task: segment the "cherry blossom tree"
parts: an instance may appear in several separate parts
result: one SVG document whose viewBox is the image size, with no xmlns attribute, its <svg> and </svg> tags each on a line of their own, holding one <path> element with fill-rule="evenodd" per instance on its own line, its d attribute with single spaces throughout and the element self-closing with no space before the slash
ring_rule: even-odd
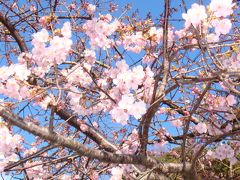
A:
<svg viewBox="0 0 240 180">
<path fill-rule="evenodd" d="M 189 2 L 184 0 L 179 1 L 163 0 L 159 1 L 159 16 L 154 17 L 149 14 L 144 17 L 128 5 L 124 7 L 112 2 L 101 0 L 94 1 L 56 0 L 45 1 L 41 0 L 0 0 L 0 37 L 1 41 L 0 94 L 0 173 L 10 176 L 14 179 L 64 179 L 109 179 L 113 180 L 130 179 L 240 179 L 239 163 L 240 155 L 240 71 L 239 2 L 232 0 L 218 0 Z"/>
</svg>

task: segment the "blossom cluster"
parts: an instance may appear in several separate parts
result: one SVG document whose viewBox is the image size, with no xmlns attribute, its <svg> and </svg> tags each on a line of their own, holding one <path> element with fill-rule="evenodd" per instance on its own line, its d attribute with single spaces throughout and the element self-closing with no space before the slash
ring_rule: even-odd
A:
<svg viewBox="0 0 240 180">
<path fill-rule="evenodd" d="M 28 175 L 28 177 L 35 180 L 39 180 L 46 179 L 48 175 L 48 171 L 47 171 L 46 167 L 45 167 L 41 164 L 44 162 L 40 161 L 32 161 L 34 162 L 27 161 L 25 165 L 26 171 Z"/>
<path fill-rule="evenodd" d="M 153 45 L 158 45 L 161 41 L 163 37 L 163 28 L 159 28 L 153 27 L 149 28 L 149 30 L 145 32 L 143 31 L 138 31 L 134 32 L 128 31 L 126 30 L 128 29 L 126 25 L 122 24 L 122 30 L 126 31 L 124 35 L 121 35 L 119 40 L 117 41 L 117 45 L 123 45 L 126 50 L 131 51 L 135 53 L 139 53 L 143 50 L 148 47 L 150 47 Z M 173 28 L 168 28 L 168 38 L 169 44 L 168 43 L 169 47 L 174 39 L 174 33 L 172 29 Z M 144 62 L 149 63 L 149 62 L 145 60 Z"/>
<path fill-rule="evenodd" d="M 147 104 L 143 100 L 139 100 L 144 96 L 143 90 L 149 88 L 149 85 L 152 85 L 153 79 L 153 73 L 148 67 L 145 71 L 141 65 L 137 66 L 132 69 L 130 69 L 126 62 L 123 60 L 116 63 L 116 68 L 113 68 L 106 72 L 112 78 L 114 86 L 110 92 L 110 96 L 114 98 L 118 102 L 115 104 L 108 104 L 111 106 L 106 110 L 110 110 L 111 117 L 116 120 L 115 121 L 119 123 L 126 124 L 129 118 L 129 115 L 131 115 L 137 119 L 141 118 L 142 115 L 146 113 L 147 108 Z M 133 92 L 138 93 L 136 92 L 141 92 L 141 93 L 134 95 Z M 144 87 L 139 88 L 141 84 Z"/>
<path fill-rule="evenodd" d="M 111 173 L 112 175 L 110 179 L 111 180 L 122 180 L 122 178 L 124 171 L 121 167 L 114 167 L 111 169 Z"/>
<path fill-rule="evenodd" d="M 13 64 L 9 66 L 4 66 L 0 68 L 0 93 L 5 95 L 11 98 L 18 99 L 16 100 L 21 100 L 27 97 L 29 97 L 29 90 L 27 85 L 23 83 L 22 82 L 28 79 L 28 77 L 30 74 L 31 73 L 29 69 L 27 69 L 26 65 L 22 64 Z"/>
<path fill-rule="evenodd" d="M 128 136 L 127 140 L 125 140 L 122 146 L 121 152 L 125 154 L 134 154 L 137 150 L 140 144 L 139 141 L 138 131 L 135 128 L 129 136 Z"/>
<path fill-rule="evenodd" d="M 26 56 L 21 56 L 20 61 L 22 63 L 26 63 L 24 64 L 31 63 L 32 65 L 32 69 L 31 67 L 32 72 L 41 77 L 43 77 L 45 73 L 49 71 L 53 65 L 57 64 L 58 65 L 65 61 L 69 52 L 71 48 L 72 43 L 71 36 L 71 27 L 70 22 L 66 22 L 63 26 L 60 31 L 61 32 L 61 36 L 55 35 L 54 33 L 52 37 L 51 37 L 46 29 L 42 29 L 42 30 L 34 34 L 33 33 L 33 38 L 32 42 L 33 48 L 31 53 L 27 53 L 27 59 Z"/>
<path fill-rule="evenodd" d="M 125 61 L 117 61 L 115 68 L 106 69 L 103 73 L 103 77 L 98 79 L 97 86 L 108 92 L 108 97 L 106 93 L 100 92 L 100 97 L 101 101 L 93 106 L 90 105 L 94 102 L 89 98 L 78 88 L 75 86 L 80 86 L 86 88 L 91 88 L 94 84 L 88 72 L 95 61 L 95 55 L 94 51 L 90 50 L 84 50 L 85 57 L 85 63 L 82 65 L 78 64 L 70 69 L 62 71 L 62 75 L 64 75 L 69 82 L 64 86 L 69 90 L 68 95 L 69 101 L 72 108 L 77 114 L 82 115 L 88 115 L 99 112 L 103 110 L 110 113 L 113 119 L 116 122 L 123 124 L 126 124 L 128 120 L 130 115 L 131 115 L 137 119 L 141 118 L 142 115 L 146 113 L 147 104 L 150 100 L 145 97 L 149 97 L 149 87 L 151 87 L 153 82 L 153 73 L 148 66 L 145 70 L 141 65 L 135 67 L 131 69 Z M 88 67 L 90 68 L 83 68 L 82 66 Z M 111 81 L 108 79 L 111 78 Z M 108 98 L 111 97 L 112 99 Z M 114 104 L 113 99 L 115 102 Z"/>
<path fill-rule="evenodd" d="M 110 37 L 116 30 L 120 24 L 119 25 L 119 21 L 115 20 L 111 23 L 110 22 L 112 19 L 111 15 L 106 15 L 105 18 L 93 18 L 92 20 L 88 20 L 83 26 L 83 28 L 85 32 L 90 38 L 90 43 L 92 48 L 100 47 L 101 48 L 106 49 L 111 47 L 113 43 L 113 42 L 110 38 Z"/>
<path fill-rule="evenodd" d="M 212 0 L 209 5 L 209 7 L 207 11 L 205 7 L 205 6 L 194 3 L 191 7 L 187 12 L 188 13 L 183 13 L 182 16 L 185 21 L 185 29 L 188 29 L 191 25 L 191 24 L 196 28 L 200 25 L 204 26 L 203 27 L 203 31 L 208 34 L 207 29 L 210 28 L 215 28 L 215 34 L 211 34 L 211 37 L 206 37 L 212 39 L 217 39 L 221 34 L 225 35 L 230 32 L 232 25 L 231 21 L 227 17 L 233 13 L 233 8 L 236 4 L 231 1 L 233 0 L 218 1 L 220 0 Z"/>
<path fill-rule="evenodd" d="M 15 153 L 16 148 L 19 147 L 20 147 L 21 139 L 22 139 L 21 136 L 17 135 L 12 135 L 10 131 L 7 126 L 0 122 L 0 174 L 4 169 L 4 168 L 9 162 L 13 162 L 18 160 L 18 157 Z"/>
<path fill-rule="evenodd" d="M 218 96 L 213 94 L 207 93 L 207 95 L 206 95 L 204 100 L 206 104 L 207 107 L 208 105 L 209 110 L 224 110 L 226 111 L 230 109 L 231 107 L 232 106 L 237 103 L 236 97 L 235 96 L 231 94 L 226 97 L 222 96 Z"/>
<path fill-rule="evenodd" d="M 240 53 L 234 54 L 234 52 L 230 58 L 228 58 L 224 59 L 223 62 L 223 67 L 227 69 L 231 69 L 233 71 L 239 71 L 240 69 Z"/>
<path fill-rule="evenodd" d="M 237 161 L 236 156 L 235 158 L 235 153 L 231 146 L 227 144 L 221 144 L 219 145 L 218 145 L 216 149 L 214 151 L 210 150 L 207 152 L 207 156 L 210 158 L 217 159 L 221 160 L 228 159 L 232 165 L 236 163 Z"/>
<path fill-rule="evenodd" d="M 123 43 L 125 49 L 131 51 L 136 52 L 134 53 L 139 53 L 146 45 L 147 43 L 143 36 L 143 33 L 139 31 L 140 32 L 137 32 L 133 34 L 125 35 L 122 43 Z"/>
</svg>

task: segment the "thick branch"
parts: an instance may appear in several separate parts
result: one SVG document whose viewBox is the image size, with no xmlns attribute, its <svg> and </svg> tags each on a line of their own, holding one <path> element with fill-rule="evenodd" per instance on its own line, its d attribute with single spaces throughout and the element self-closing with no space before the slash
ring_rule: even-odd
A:
<svg viewBox="0 0 240 180">
<path fill-rule="evenodd" d="M 173 173 L 174 172 L 182 172 L 182 164 L 178 164 L 172 163 L 163 164 L 153 158 L 146 156 L 138 155 L 116 154 L 104 151 L 91 149 L 87 147 L 82 144 L 71 139 L 55 133 L 50 133 L 47 128 L 43 128 L 36 125 L 30 122 L 24 122 L 23 119 L 13 113 L 2 106 L 0 106 L 0 116 L 9 122 L 9 123 L 14 125 L 33 134 L 33 135 L 38 136 L 43 139 L 50 141 L 50 143 L 59 145 L 76 151 L 79 155 L 84 156 L 104 162 L 122 164 L 136 164 L 143 165 L 150 168 L 154 167 L 155 168 L 164 173 L 169 172 Z M 188 163 L 187 168 L 190 168 L 190 165 Z"/>
<path fill-rule="evenodd" d="M 2 13 L 0 11 L 0 22 L 7 28 L 11 35 L 16 41 L 17 42 L 19 47 L 22 52 L 27 52 L 28 50 L 26 45 L 23 39 L 15 28 L 11 23 L 9 19 Z"/>
<path fill-rule="evenodd" d="M 87 136 L 92 140 L 97 143 L 100 147 L 107 151 L 112 152 L 114 152 L 118 150 L 117 146 L 116 146 L 112 143 L 107 140 L 103 135 L 93 128 L 87 125 L 88 126 L 87 131 L 81 131 L 79 124 L 77 121 L 77 118 L 73 116 L 65 110 L 61 109 L 56 111 L 57 115 L 58 115 L 67 122 L 68 122 L 68 124 L 74 127 L 78 130 L 85 134 Z"/>
<path fill-rule="evenodd" d="M 151 122 L 152 118 L 156 112 L 158 108 L 160 103 L 160 98 L 161 100 L 164 95 L 165 89 L 167 82 L 169 74 L 170 62 L 169 64 L 168 44 L 168 26 L 169 8 L 169 0 L 165 0 L 164 20 L 163 39 L 163 78 L 160 87 L 158 87 L 158 85 L 160 78 L 160 71 L 155 81 L 152 99 L 151 106 L 148 110 L 148 112 L 143 116 L 141 124 L 144 127 L 140 127 L 140 131 L 143 131 L 139 133 L 140 137 L 141 151 L 141 153 L 146 154 L 148 138 L 149 129 Z"/>
</svg>

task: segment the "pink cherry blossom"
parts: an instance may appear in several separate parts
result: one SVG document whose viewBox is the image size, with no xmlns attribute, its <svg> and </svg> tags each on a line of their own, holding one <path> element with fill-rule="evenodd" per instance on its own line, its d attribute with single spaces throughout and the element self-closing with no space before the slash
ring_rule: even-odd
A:
<svg viewBox="0 0 240 180">
<path fill-rule="evenodd" d="M 125 48 L 126 49 L 133 52 L 138 53 L 146 46 L 147 42 L 144 38 L 142 32 L 137 32 L 134 34 L 128 35 L 127 34 L 124 38 L 122 42 Z"/>
<path fill-rule="evenodd" d="M 109 23 L 112 19 L 112 16 L 109 14 L 105 14 L 107 15 L 100 15 L 100 19 L 104 21 Z"/>
<path fill-rule="evenodd" d="M 138 133 L 139 132 L 135 129 L 133 129 L 131 134 L 128 136 L 127 140 L 125 140 L 122 146 L 121 152 L 123 153 L 130 154 L 134 154 L 137 150 L 140 145 Z"/>
<path fill-rule="evenodd" d="M 66 22 L 61 30 L 64 36 L 62 37 L 58 36 L 54 36 L 50 39 L 50 43 L 49 45 L 45 44 L 45 39 L 43 42 L 40 37 L 47 33 L 45 30 L 40 31 L 40 35 L 38 34 L 39 32 L 33 35 L 34 39 L 32 41 L 33 46 L 34 46 L 31 53 L 31 60 L 32 64 L 36 64 L 37 66 L 32 69 L 33 72 L 38 75 L 42 77 L 55 63 L 60 64 L 65 61 L 69 52 L 71 48 L 72 42 L 71 38 L 70 40 L 71 32 L 70 23 Z"/>
<path fill-rule="evenodd" d="M 182 126 L 182 121 L 179 119 L 175 119 L 177 120 L 173 120 L 170 122 L 174 125 L 172 126 L 178 127 Z"/>
<path fill-rule="evenodd" d="M 230 145 L 226 144 L 220 144 L 220 146 L 219 144 L 215 150 L 214 154 L 214 158 L 221 160 L 223 160 L 227 158 L 229 159 L 233 158 L 235 154 L 234 151 Z"/>
<path fill-rule="evenodd" d="M 235 71 L 236 69 L 236 71 L 240 70 L 240 54 L 231 54 L 233 55 L 229 58 L 223 60 L 223 64 L 224 68 Z"/>
<path fill-rule="evenodd" d="M 90 43 L 92 48 L 94 48 L 99 47 L 104 49 L 109 48 L 110 48 L 113 42 L 109 37 L 113 34 L 118 27 L 119 26 L 119 22 L 116 20 L 115 20 L 111 23 L 106 22 L 100 19 L 94 18 L 92 20 L 88 20 L 83 26 L 83 28 L 88 36 L 90 37 Z"/>
<path fill-rule="evenodd" d="M 145 55 L 142 60 L 143 62 L 149 64 L 147 63 L 151 63 L 157 58 L 157 54 L 151 54 L 149 55 Z"/>
<path fill-rule="evenodd" d="M 139 66 L 134 67 L 132 70 L 134 78 L 139 79 L 137 80 L 142 81 L 145 76 L 145 72 L 143 70 L 143 66 L 137 65 Z"/>
<path fill-rule="evenodd" d="M 71 38 L 71 26 L 70 22 L 65 22 L 67 23 L 64 23 L 63 27 L 61 29 L 61 34 L 66 38 Z"/>
<path fill-rule="evenodd" d="M 34 162 L 27 161 L 25 165 L 26 169 L 27 168 L 26 170 L 29 177 L 29 178 L 34 179 L 43 179 L 47 178 L 48 174 L 46 168 L 43 167 L 45 166 L 43 166 L 41 161 L 32 161 Z M 34 166 L 35 165 L 37 166 Z"/>
<path fill-rule="evenodd" d="M 149 35 L 152 37 L 153 37 L 154 40 L 158 43 L 160 43 L 161 39 L 162 41 L 163 35 L 163 29 L 161 28 L 157 29 L 156 27 L 151 27 L 149 31 Z"/>
<path fill-rule="evenodd" d="M 39 19 L 39 23 L 43 26 L 46 26 L 47 22 L 47 16 L 44 16 Z"/>
<path fill-rule="evenodd" d="M 71 176 L 66 174 L 64 174 L 60 176 L 59 179 L 60 180 L 70 180 L 71 178 Z"/>
<path fill-rule="evenodd" d="M 223 34 L 225 35 L 229 33 L 232 27 L 232 24 L 230 20 L 228 19 L 224 19 L 220 20 L 214 20 L 213 19 L 212 24 L 215 28 L 215 31 L 217 35 Z"/>
<path fill-rule="evenodd" d="M 92 79 L 86 71 L 85 73 L 85 71 L 81 66 L 77 65 L 75 66 L 74 66 L 70 69 L 62 71 L 62 74 L 67 77 L 68 82 L 72 84 L 77 83 L 81 84 L 84 87 L 88 87 L 88 85 L 90 85 L 92 81 Z"/>
<path fill-rule="evenodd" d="M 232 3 L 232 0 L 222 0 L 224 1 L 216 0 L 212 0 L 209 6 L 211 11 L 215 13 L 213 14 L 217 17 L 225 17 L 231 15 L 233 13 L 233 9 L 232 9 L 235 4 L 236 3 Z"/>
<path fill-rule="evenodd" d="M 37 9 L 36 8 L 34 5 L 31 5 L 29 9 L 31 12 L 36 12 Z"/>
<path fill-rule="evenodd" d="M 25 64 L 15 64 L 11 65 L 13 69 L 13 71 L 16 77 L 21 80 L 24 81 L 22 80 L 27 80 L 31 73 L 30 71 Z"/>
<path fill-rule="evenodd" d="M 118 106 L 122 109 L 123 109 L 127 110 L 133 106 L 134 100 L 134 96 L 133 98 L 132 94 L 126 94 L 128 95 L 123 95 L 120 102 L 119 101 Z"/>
<path fill-rule="evenodd" d="M 219 40 L 219 35 L 213 34 L 215 33 L 209 33 L 211 34 L 207 34 L 206 38 L 207 42 L 211 43 L 214 42 L 218 42 Z"/>
<path fill-rule="evenodd" d="M 205 7 L 202 5 L 200 5 L 196 3 L 194 3 L 193 5 L 192 3 L 191 9 L 188 10 L 187 13 L 183 13 L 182 15 L 183 19 L 185 19 L 186 23 L 185 21 L 185 27 L 188 28 L 192 23 L 194 27 L 196 27 L 201 24 L 205 19 L 206 21 L 207 16 Z"/>
<path fill-rule="evenodd" d="M 74 3 L 70 3 L 72 4 L 69 4 L 69 8 L 72 10 L 76 8 L 76 5 Z"/>
<path fill-rule="evenodd" d="M 21 100 L 22 98 L 19 93 L 20 87 L 18 83 L 15 79 L 12 78 L 8 80 L 5 86 L 5 89 L 1 89 L 4 91 L 2 93 L 11 98 L 12 98 L 16 99 Z"/>
<path fill-rule="evenodd" d="M 33 37 L 37 42 L 44 43 L 48 41 L 49 37 L 48 31 L 46 29 L 42 29 L 41 31 L 34 34 Z"/>
<path fill-rule="evenodd" d="M 95 12 L 96 8 L 96 6 L 92 4 L 88 4 L 88 6 L 86 8 L 87 13 L 91 15 L 92 14 Z"/>
<path fill-rule="evenodd" d="M 35 147 L 30 148 L 32 149 L 28 149 L 24 151 L 24 156 L 27 156 L 37 152 L 38 149 Z"/>
<path fill-rule="evenodd" d="M 62 37 L 56 36 L 55 35 L 51 41 L 50 40 L 51 50 L 55 51 L 53 50 L 57 51 L 59 50 L 63 50 L 67 49 L 65 50 L 70 50 L 71 44 L 72 46 L 72 41 L 68 39 Z"/>
<path fill-rule="evenodd" d="M 111 173 L 112 175 L 110 179 L 111 180 L 122 180 L 123 170 L 123 169 L 119 167 L 115 167 L 111 169 Z"/>
<path fill-rule="evenodd" d="M 129 68 L 129 67 L 125 60 L 121 60 L 123 61 L 118 61 L 116 64 L 117 69 L 118 67 L 119 72 L 127 71 Z"/>
<path fill-rule="evenodd" d="M 231 106 L 237 103 L 237 102 L 234 96 L 230 94 L 231 95 L 228 95 L 226 99 L 229 106 Z"/>
<path fill-rule="evenodd" d="M 147 107 L 146 109 L 146 105 L 143 101 L 139 101 L 137 102 L 136 102 L 131 106 L 130 107 L 128 110 L 128 112 L 129 114 L 134 116 L 136 119 L 140 119 L 142 116 L 143 115 L 146 113 Z"/>
<path fill-rule="evenodd" d="M 9 162 L 13 162 L 18 160 L 18 156 L 15 153 L 15 148 L 20 147 L 21 140 L 21 136 L 17 135 L 12 135 L 9 129 L 5 126 L 3 122 L 0 122 L 0 173 L 4 170 L 4 166 L 6 166 Z"/>
<path fill-rule="evenodd" d="M 113 119 L 117 122 L 123 124 L 121 125 L 126 125 L 128 121 L 129 117 L 128 113 L 124 110 L 120 108 L 117 107 L 113 109 L 110 111 L 110 113 Z"/>
<path fill-rule="evenodd" d="M 93 65 L 95 63 L 96 59 L 96 55 L 95 51 L 87 49 L 83 51 L 85 52 L 83 53 L 86 61 L 88 62 L 86 63 L 90 63 L 88 64 Z"/>
<path fill-rule="evenodd" d="M 207 125 L 205 123 L 201 122 L 199 123 L 194 127 L 198 133 L 202 134 L 207 132 Z"/>
<path fill-rule="evenodd" d="M 54 101 L 53 98 L 54 98 L 52 94 L 48 95 L 42 100 L 36 103 L 41 106 L 41 108 L 46 110 L 47 109 L 49 104 Z"/>
</svg>

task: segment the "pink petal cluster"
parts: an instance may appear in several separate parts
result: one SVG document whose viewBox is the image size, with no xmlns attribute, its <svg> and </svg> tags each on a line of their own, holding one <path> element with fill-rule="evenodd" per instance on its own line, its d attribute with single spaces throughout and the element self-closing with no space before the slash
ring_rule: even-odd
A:
<svg viewBox="0 0 240 180">
<path fill-rule="evenodd" d="M 154 81 L 153 77 L 153 73 L 149 67 L 146 67 L 144 70 L 142 66 L 133 67 L 135 68 L 131 69 L 130 69 L 127 63 L 123 60 L 122 61 L 118 61 L 116 64 L 116 68 L 112 68 L 104 72 L 105 76 L 111 78 L 114 85 L 117 85 L 113 87 L 112 87 L 109 93 L 111 97 L 115 99 L 117 102 L 121 101 L 122 97 L 122 93 L 124 95 L 129 94 L 129 92 L 134 92 L 136 93 L 135 100 L 140 99 L 142 100 L 138 102 L 136 101 L 135 107 L 140 108 L 144 107 L 142 101 L 146 103 L 150 103 L 151 95 L 153 90 L 153 86 L 152 86 Z M 115 105 L 110 102 L 105 100 L 103 100 L 107 98 L 103 93 L 103 97 L 102 97 L 104 105 L 104 109 L 108 110 L 112 110 Z M 105 88 L 109 86 L 107 82 L 110 79 L 103 79 L 99 81 L 100 85 Z M 128 109 L 130 113 L 131 114 L 137 118 L 140 116 L 137 112 L 130 112 L 134 110 L 132 110 Z M 138 111 L 142 113 L 143 110 Z M 114 109 L 114 114 L 116 113 Z M 126 117 L 124 113 L 124 118 Z"/>
<path fill-rule="evenodd" d="M 64 38 L 66 38 L 70 39 L 72 35 L 70 22 L 65 22 L 67 23 L 64 23 L 62 28 L 61 29 L 61 34 L 62 34 Z"/>
<path fill-rule="evenodd" d="M 201 122 L 199 123 L 194 127 L 198 133 L 202 134 L 207 132 L 207 125 L 205 123 Z"/>
<path fill-rule="evenodd" d="M 205 103 L 208 105 L 210 110 L 214 109 L 215 110 L 219 110 L 230 111 L 231 113 L 231 106 L 232 106 L 237 103 L 236 98 L 236 97 L 232 95 L 228 95 L 227 97 L 219 96 L 217 96 L 213 94 L 208 94 L 207 98 L 205 99 Z"/>
<path fill-rule="evenodd" d="M 235 96 L 234 96 L 231 94 L 227 96 L 226 100 L 228 105 L 231 106 L 232 106 L 237 103 Z"/>
<path fill-rule="evenodd" d="M 214 33 L 211 33 L 206 35 L 206 39 L 208 43 L 218 42 L 219 40 L 219 35 L 218 35 Z"/>
<path fill-rule="evenodd" d="M 223 19 L 219 20 L 214 20 L 212 21 L 212 25 L 214 26 L 216 34 L 219 36 L 221 34 L 225 35 L 229 33 L 232 27 L 232 24 L 230 20 L 228 19 Z"/>
<path fill-rule="evenodd" d="M 104 49 L 109 48 L 110 48 L 113 42 L 109 37 L 110 36 L 115 32 L 119 25 L 119 22 L 116 20 L 111 23 L 109 23 L 103 20 L 95 18 L 92 18 L 94 19 L 88 21 L 83 25 L 83 29 L 84 29 L 86 34 L 90 37 L 90 43 L 92 48 L 99 47 Z"/>
<path fill-rule="evenodd" d="M 24 156 L 28 156 L 32 154 L 37 152 L 38 149 L 35 147 L 31 147 L 33 148 L 27 149 L 24 151 Z"/>
<path fill-rule="evenodd" d="M 146 71 L 145 73 L 141 65 L 134 68 L 131 70 L 128 66 L 124 60 L 123 60 L 116 63 L 117 68 L 109 70 L 110 75 L 113 79 L 113 82 L 116 86 L 110 93 L 113 98 L 114 96 L 118 103 L 119 104 L 111 109 L 110 113 L 115 121 L 124 124 L 128 123 L 127 122 L 129 114 L 133 116 L 137 119 L 141 118 L 142 115 L 146 113 L 146 103 L 141 100 L 136 100 L 140 98 L 137 98 L 133 96 L 134 95 L 128 92 L 131 90 L 137 90 L 138 86 L 142 84 L 144 79 L 146 79 Z M 119 97 L 119 91 L 123 93 L 123 95 Z"/>
<path fill-rule="evenodd" d="M 71 85 L 78 84 L 84 87 L 88 87 L 88 85 L 92 83 L 92 80 L 88 73 L 79 65 L 81 64 L 78 64 L 74 66 L 71 69 L 63 70 L 62 73 L 67 79 L 70 86 Z"/>
<path fill-rule="evenodd" d="M 225 17 L 231 15 L 233 12 L 233 6 L 236 4 L 231 1 L 233 0 L 222 0 L 224 1 L 218 0 L 212 0 L 209 6 L 210 10 L 213 12 L 216 17 Z"/>
<path fill-rule="evenodd" d="M 240 54 L 239 52 L 236 56 L 236 54 L 232 54 L 232 55 L 231 57 L 224 60 L 223 61 L 223 66 L 227 69 L 233 71 L 239 71 L 240 69 Z"/>
<path fill-rule="evenodd" d="M 154 40 L 158 43 L 160 43 L 161 39 L 162 41 L 163 35 L 163 28 L 156 29 L 158 28 L 155 27 L 151 27 L 149 31 L 149 35 L 152 37 L 153 37 Z"/>
<path fill-rule="evenodd" d="M 21 100 L 27 97 L 29 97 L 28 86 L 22 82 L 28 79 L 28 75 L 29 76 L 31 72 L 27 68 L 25 64 L 13 64 L 9 66 L 8 67 L 4 66 L 0 68 L 0 93 L 1 93 L 11 98 Z"/>
<path fill-rule="evenodd" d="M 42 30 L 34 34 L 33 35 L 34 40 L 41 43 L 45 43 L 45 42 L 49 41 L 49 34 L 47 30 L 46 29 L 42 29 Z"/>
<path fill-rule="evenodd" d="M 29 177 L 30 178 L 35 180 L 39 180 L 46 179 L 48 176 L 47 166 L 46 169 L 42 164 L 44 163 L 41 161 L 32 161 L 34 162 L 27 161 L 25 165 L 26 170 Z"/>
<path fill-rule="evenodd" d="M 96 55 L 95 51 L 87 49 L 86 49 L 83 54 L 84 54 L 85 59 L 88 64 L 92 66 L 95 62 L 96 60 Z"/>
<path fill-rule="evenodd" d="M 210 135 L 214 136 L 223 134 L 232 130 L 232 126 L 233 125 L 229 124 L 223 129 L 221 128 L 221 124 L 217 122 L 213 123 L 215 124 L 208 124 L 207 127 L 209 135 Z"/>
<path fill-rule="evenodd" d="M 202 22 L 206 20 L 207 16 L 206 10 L 204 6 L 202 5 L 200 5 L 196 3 L 195 3 L 193 4 L 192 4 L 191 8 L 186 12 L 188 13 L 184 13 L 182 14 L 183 20 L 184 18 L 186 22 L 185 23 L 185 27 L 188 28 L 191 24 L 195 27 L 196 27 L 202 23 Z"/>
<path fill-rule="evenodd" d="M 212 158 L 221 160 L 228 159 L 229 159 L 231 164 L 235 164 L 237 161 L 237 159 L 235 157 L 235 153 L 231 146 L 227 144 L 221 144 L 219 145 L 218 145 L 216 149 L 214 150 L 216 151 L 210 151 L 208 152 L 208 156 L 210 156 Z"/>
<path fill-rule="evenodd" d="M 41 96 L 39 101 L 37 96 L 35 104 L 39 105 L 42 109 L 47 110 L 48 107 L 50 103 L 54 103 L 55 99 L 53 94 L 50 94 L 46 96 L 42 99 L 42 98 Z"/>
<path fill-rule="evenodd" d="M 70 104 L 72 108 L 72 110 L 76 113 L 80 115 L 89 115 L 89 111 L 84 107 L 84 102 L 82 97 L 83 97 L 81 93 L 76 87 L 72 87 L 70 90 L 69 94 L 68 92 L 68 97 L 70 100 Z"/>
<path fill-rule="evenodd" d="M 87 13 L 91 15 L 94 14 L 95 10 L 96 10 L 96 6 L 92 4 L 88 4 L 86 8 Z"/>
<path fill-rule="evenodd" d="M 98 113 L 103 110 L 106 105 L 104 103 L 94 104 L 94 106 L 92 106 L 92 102 L 87 99 L 89 98 L 86 98 L 84 93 L 80 92 L 82 91 L 80 90 L 74 86 L 73 85 L 70 89 L 68 86 L 69 90 L 68 96 L 69 102 L 70 104 L 72 109 L 76 114 L 84 116 Z M 67 86 L 66 87 L 67 89 Z"/>
<path fill-rule="evenodd" d="M 59 179 L 60 180 L 70 180 L 71 178 L 71 176 L 66 174 L 64 174 L 60 176 Z"/>
<path fill-rule="evenodd" d="M 125 87 L 128 89 L 138 90 L 138 86 L 142 84 L 145 77 L 145 73 L 142 66 L 139 66 L 141 65 L 135 67 L 131 70 L 126 66 L 128 66 L 124 60 L 121 61 L 117 63 L 117 68 L 118 68 L 120 73 L 113 79 L 113 83 L 118 87 Z"/>
<path fill-rule="evenodd" d="M 33 37 L 32 43 L 34 47 L 33 46 L 32 53 L 32 63 L 36 64 L 38 66 L 33 68 L 33 71 L 38 75 L 42 76 L 46 72 L 56 63 L 56 64 L 60 64 L 65 61 L 69 52 L 71 48 L 72 43 L 71 36 L 71 26 L 69 22 L 65 22 L 61 30 L 62 36 L 54 36 L 50 40 L 48 32 L 45 28 L 39 32 L 34 34 Z M 49 42 L 50 46 L 46 46 L 47 42 Z"/>
<path fill-rule="evenodd" d="M 140 145 L 139 139 L 138 132 L 136 129 L 134 129 L 131 134 L 132 135 L 129 135 L 127 140 L 125 141 L 124 142 L 122 146 L 121 152 L 123 153 L 130 154 L 134 154 L 137 150 Z"/>
<path fill-rule="evenodd" d="M 175 120 L 175 119 L 170 122 L 174 125 L 172 126 L 178 127 L 182 126 L 183 123 L 182 123 L 181 119 L 177 119 Z"/>
<path fill-rule="evenodd" d="M 111 180 L 122 180 L 122 176 L 124 171 L 123 170 L 123 169 L 119 167 L 115 167 L 111 169 L 111 173 L 112 175 L 110 179 Z"/>
<path fill-rule="evenodd" d="M 124 125 L 127 124 L 127 123 L 129 116 L 130 115 L 134 116 L 136 119 L 140 119 L 142 115 L 146 113 L 146 105 L 142 100 L 136 101 L 132 94 L 125 94 L 127 95 L 123 95 L 117 106 L 113 108 L 110 112 L 110 115 L 111 113 L 113 119 L 115 119 L 115 121 Z"/>
<path fill-rule="evenodd" d="M 12 135 L 8 128 L 2 123 L 4 122 L 0 122 L 0 173 L 3 171 L 5 166 L 10 162 L 17 161 L 18 159 L 17 155 L 15 153 L 15 148 L 19 147 L 21 142 L 21 137 L 18 135 Z"/>
<path fill-rule="evenodd" d="M 22 81 L 27 80 L 29 75 L 31 74 L 31 73 L 29 69 L 28 70 L 25 64 L 13 64 L 9 66 L 4 66 L 0 68 L 0 80 L 3 81 L 7 80 L 11 76 L 16 76 L 17 78 L 18 79 Z"/>
<path fill-rule="evenodd" d="M 142 49 L 146 46 L 147 42 L 144 38 L 142 32 L 136 32 L 136 33 L 124 36 L 122 43 L 124 46 L 124 48 L 130 51 L 137 53 L 141 52 Z"/>
<path fill-rule="evenodd" d="M 25 85 L 13 78 L 9 78 L 5 83 L 0 83 L 0 93 L 4 95 L 14 99 L 21 100 L 25 98 L 30 97 L 29 89 L 28 86 Z"/>
</svg>

